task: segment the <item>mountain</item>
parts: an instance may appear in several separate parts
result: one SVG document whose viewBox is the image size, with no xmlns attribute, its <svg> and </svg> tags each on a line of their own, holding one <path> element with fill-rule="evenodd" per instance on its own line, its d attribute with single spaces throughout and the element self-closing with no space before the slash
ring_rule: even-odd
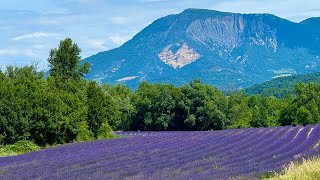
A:
<svg viewBox="0 0 320 180">
<path fill-rule="evenodd" d="M 279 77 L 263 83 L 254 85 L 254 86 L 244 89 L 242 90 L 248 95 L 254 95 L 259 94 L 263 96 L 270 96 L 272 95 L 281 98 L 285 97 L 286 95 L 290 95 L 294 94 L 294 85 L 298 83 L 316 83 L 320 84 L 320 73 L 318 72 L 316 73 L 306 74 L 300 75 L 296 75 L 285 77 Z"/>
<path fill-rule="evenodd" d="M 94 55 L 84 60 L 92 64 L 91 73 L 86 77 L 100 82 L 114 84 L 120 82 L 134 88 L 142 81 L 168 83 L 179 85 L 189 82 L 199 77 L 202 82 L 211 84 L 221 89 L 239 88 L 248 87 L 276 77 L 287 76 L 294 74 L 304 74 L 319 71 L 320 67 L 320 18 L 311 18 L 299 23 L 295 23 L 270 14 L 247 14 L 231 13 L 200 9 L 188 9 L 179 14 L 171 15 L 156 20 L 120 47 Z"/>
</svg>

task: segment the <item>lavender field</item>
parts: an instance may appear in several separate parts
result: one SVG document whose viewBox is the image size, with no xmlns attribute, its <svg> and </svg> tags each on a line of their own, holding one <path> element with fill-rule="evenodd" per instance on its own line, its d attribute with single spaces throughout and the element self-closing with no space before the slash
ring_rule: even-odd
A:
<svg viewBox="0 0 320 180">
<path fill-rule="evenodd" d="M 13 157 L 0 158 L 0 179 L 224 179 L 245 177 L 251 179 L 255 179 L 266 173 L 280 170 L 288 163 L 293 160 L 299 160 L 303 157 L 320 155 L 320 125 L 313 126 L 309 125 L 305 127 L 298 126 L 240 129 L 216 131 L 181 132 L 119 132 L 124 138 L 105 140 L 100 140 L 81 143 L 74 143 Z"/>
</svg>

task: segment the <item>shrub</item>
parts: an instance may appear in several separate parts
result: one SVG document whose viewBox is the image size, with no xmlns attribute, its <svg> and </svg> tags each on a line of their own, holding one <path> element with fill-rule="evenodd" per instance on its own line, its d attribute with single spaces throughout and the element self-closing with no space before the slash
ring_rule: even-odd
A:
<svg viewBox="0 0 320 180">
<path fill-rule="evenodd" d="M 40 147 L 34 143 L 27 140 L 21 140 L 11 145 L 1 146 L 0 149 L 0 156 L 10 156 L 22 154 L 27 153 L 33 151 L 41 150 L 41 147 Z"/>
<path fill-rule="evenodd" d="M 97 137 L 98 139 L 113 138 L 114 134 L 113 136 L 112 130 L 109 124 L 107 123 L 103 123 L 98 132 L 98 136 Z"/>
</svg>

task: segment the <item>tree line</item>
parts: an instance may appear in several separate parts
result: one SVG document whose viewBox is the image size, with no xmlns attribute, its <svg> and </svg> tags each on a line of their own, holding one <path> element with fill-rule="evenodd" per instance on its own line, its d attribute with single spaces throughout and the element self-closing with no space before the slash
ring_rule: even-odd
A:
<svg viewBox="0 0 320 180">
<path fill-rule="evenodd" d="M 44 72 L 38 72 L 35 66 L 18 67 L 8 66 L 5 72 L 0 72 L 0 144 L 12 144 L 21 140 L 30 140 L 42 146 L 54 144 L 59 144 L 76 141 L 81 141 L 100 138 L 106 138 L 112 136 L 111 129 L 108 123 L 108 116 L 109 110 L 107 97 L 100 86 L 94 82 L 84 80 L 83 75 L 89 72 L 89 63 L 80 64 L 81 57 L 80 55 L 81 49 L 70 39 L 61 40 L 59 47 L 51 50 L 49 56 L 48 61 L 50 65 L 50 71 L 47 78 Z"/>
<path fill-rule="evenodd" d="M 0 144 L 12 144 L 20 140 L 30 140 L 42 146 L 48 145 L 113 137 L 112 131 L 168 131 L 203 130 L 216 130 L 232 128 L 263 127 L 285 125 L 299 125 L 315 124 L 320 122 L 320 85 L 315 83 L 305 84 L 300 83 L 295 86 L 295 95 L 290 95 L 280 98 L 273 96 L 265 96 L 257 95 L 247 96 L 241 91 L 236 92 L 226 95 L 221 91 L 210 85 L 204 84 L 199 80 L 195 80 L 185 85 L 179 87 L 167 84 L 151 84 L 143 81 L 135 92 L 121 84 L 113 85 L 104 84 L 100 85 L 93 81 L 84 80 L 84 75 L 89 72 L 90 65 L 86 63 L 80 63 L 80 55 L 81 49 L 69 39 L 61 41 L 59 47 L 51 50 L 49 56 L 50 71 L 48 76 L 43 72 L 37 72 L 36 66 L 16 67 L 10 66 L 4 72 L 0 72 Z"/>
<path fill-rule="evenodd" d="M 295 85 L 295 95 L 289 95 L 281 99 L 274 96 L 266 96 L 258 95 L 246 96 L 244 92 L 240 91 L 227 95 L 211 85 L 202 84 L 198 79 L 183 86 L 177 87 L 166 84 L 150 84 L 146 82 L 142 82 L 134 93 L 123 85 L 109 86 L 111 85 L 103 85 L 102 87 L 111 98 L 114 103 L 116 112 L 114 117 L 110 124 L 114 130 L 145 131 L 168 131 L 201 130 L 217 130 L 233 128 L 264 127 L 275 126 L 315 124 L 320 123 L 319 115 L 320 101 L 320 85 L 315 83 L 305 84 L 302 83 Z"/>
</svg>

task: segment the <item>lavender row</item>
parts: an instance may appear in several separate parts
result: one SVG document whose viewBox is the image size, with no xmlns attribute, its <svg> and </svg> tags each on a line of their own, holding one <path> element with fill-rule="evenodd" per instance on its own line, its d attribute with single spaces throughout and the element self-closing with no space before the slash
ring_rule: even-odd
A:
<svg viewBox="0 0 320 180">
<path fill-rule="evenodd" d="M 258 175 L 268 171 L 277 171 L 292 160 L 298 160 L 302 157 L 320 155 L 320 125 L 313 126 L 309 125 L 305 127 L 299 126 L 295 127 L 289 126 L 284 127 L 240 129 L 216 131 L 188 132 L 116 132 L 124 138 L 108 140 L 102 140 L 80 143 L 74 143 L 14 157 L 0 158 L 0 179 L 123 179 L 226 179 L 232 177 L 243 177 L 254 178 Z"/>
</svg>

